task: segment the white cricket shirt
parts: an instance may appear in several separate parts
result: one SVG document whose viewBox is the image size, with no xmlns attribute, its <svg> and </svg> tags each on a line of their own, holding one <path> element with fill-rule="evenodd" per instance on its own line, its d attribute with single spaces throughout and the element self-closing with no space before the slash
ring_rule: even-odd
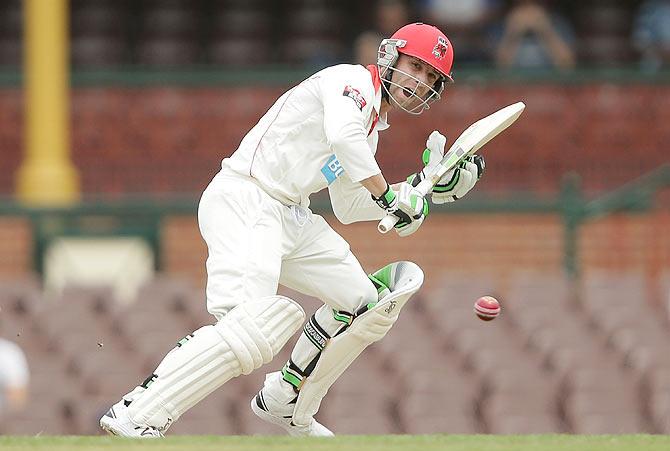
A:
<svg viewBox="0 0 670 451">
<path fill-rule="evenodd" d="M 271 196 L 283 203 L 309 207 L 309 195 L 328 187 L 334 210 L 341 222 L 382 218 L 385 214 L 372 200 L 369 192 L 358 182 L 381 172 L 375 158 L 379 131 L 389 127 L 384 118 L 379 118 L 381 99 L 380 82 L 376 66 L 337 65 L 322 70 L 282 95 L 243 139 L 234 154 L 222 162 L 222 169 L 251 177 Z"/>
</svg>

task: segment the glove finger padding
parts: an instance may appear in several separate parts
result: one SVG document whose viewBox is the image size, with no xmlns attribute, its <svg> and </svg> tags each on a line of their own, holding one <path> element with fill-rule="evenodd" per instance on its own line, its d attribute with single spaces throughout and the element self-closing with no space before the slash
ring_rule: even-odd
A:
<svg viewBox="0 0 670 451">
<path fill-rule="evenodd" d="M 444 150 L 448 139 L 438 131 L 433 131 L 429 136 L 426 142 L 426 148 L 422 156 L 422 161 L 425 167 L 424 171 L 428 172 L 441 161 L 444 154 Z"/>
<path fill-rule="evenodd" d="M 411 220 L 409 221 L 401 219 L 395 226 L 396 232 L 402 237 L 408 236 L 414 233 L 420 226 L 429 212 L 429 205 L 424 196 L 409 183 L 404 182 L 399 186 L 398 197 L 398 209 L 404 212 Z"/>
<path fill-rule="evenodd" d="M 413 219 L 417 219 L 426 214 L 425 210 L 427 209 L 424 196 L 414 187 L 410 183 L 402 182 L 397 193 L 398 204 L 398 209 L 409 215 Z"/>
<path fill-rule="evenodd" d="M 399 221 L 395 226 L 395 230 L 400 237 L 405 237 L 410 235 L 417 231 L 422 224 L 426 216 L 421 216 L 420 218 L 408 223 L 403 222 Z"/>
<path fill-rule="evenodd" d="M 485 166 L 483 157 L 476 155 L 467 158 L 455 169 L 447 173 L 434 187 L 432 197 L 432 201 L 436 204 L 442 204 L 448 202 L 452 202 L 461 198 L 469 192 L 483 174 Z"/>
<path fill-rule="evenodd" d="M 387 185 L 386 191 L 379 197 L 372 196 L 373 200 L 383 209 L 389 214 L 395 215 L 399 220 L 394 226 L 397 233 L 402 237 L 410 235 L 418 229 L 429 212 L 429 204 L 425 197 L 413 186 L 409 183 L 401 182 L 397 192 Z"/>
</svg>

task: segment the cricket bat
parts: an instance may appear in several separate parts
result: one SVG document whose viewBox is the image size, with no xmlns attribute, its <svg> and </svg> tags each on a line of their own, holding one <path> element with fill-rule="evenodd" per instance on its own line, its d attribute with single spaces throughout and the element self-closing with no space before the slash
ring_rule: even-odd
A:
<svg viewBox="0 0 670 451">
<path fill-rule="evenodd" d="M 525 103 L 518 102 L 501 109 L 475 122 L 466 129 L 451 146 L 442 159 L 425 178 L 416 187 L 424 196 L 431 192 L 433 188 L 445 174 L 462 162 L 466 157 L 472 155 L 483 146 L 517 120 L 525 108 Z M 378 223 L 378 230 L 382 233 L 386 233 L 394 227 L 399 218 L 394 215 L 388 214 Z"/>
</svg>

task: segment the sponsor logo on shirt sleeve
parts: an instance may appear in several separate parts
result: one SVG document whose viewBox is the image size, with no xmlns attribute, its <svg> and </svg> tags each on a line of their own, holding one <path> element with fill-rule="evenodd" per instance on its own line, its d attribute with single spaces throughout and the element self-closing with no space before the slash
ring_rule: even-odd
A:
<svg viewBox="0 0 670 451">
<path fill-rule="evenodd" d="M 344 173 L 344 170 L 334 154 L 327 160 L 325 165 L 321 169 L 322 173 L 326 179 L 328 184 L 329 185 Z"/>
<path fill-rule="evenodd" d="M 346 85 L 343 92 L 343 96 L 351 98 L 355 102 L 357 107 L 361 110 L 365 107 L 367 103 L 365 99 L 358 89 L 354 88 L 349 85 Z"/>
</svg>

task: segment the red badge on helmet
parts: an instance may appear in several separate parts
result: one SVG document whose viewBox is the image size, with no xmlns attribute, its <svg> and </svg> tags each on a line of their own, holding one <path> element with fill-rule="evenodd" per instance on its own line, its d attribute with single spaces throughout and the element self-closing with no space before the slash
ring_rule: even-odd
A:
<svg viewBox="0 0 670 451">
<path fill-rule="evenodd" d="M 447 53 L 448 45 L 447 41 L 442 36 L 438 36 L 438 41 L 434 47 L 432 52 L 435 57 L 441 59 L 443 59 Z"/>
<path fill-rule="evenodd" d="M 348 85 L 344 87 L 343 96 L 349 97 L 355 102 L 357 107 L 361 110 L 366 106 L 367 102 L 362 95 L 359 90 Z"/>
</svg>

